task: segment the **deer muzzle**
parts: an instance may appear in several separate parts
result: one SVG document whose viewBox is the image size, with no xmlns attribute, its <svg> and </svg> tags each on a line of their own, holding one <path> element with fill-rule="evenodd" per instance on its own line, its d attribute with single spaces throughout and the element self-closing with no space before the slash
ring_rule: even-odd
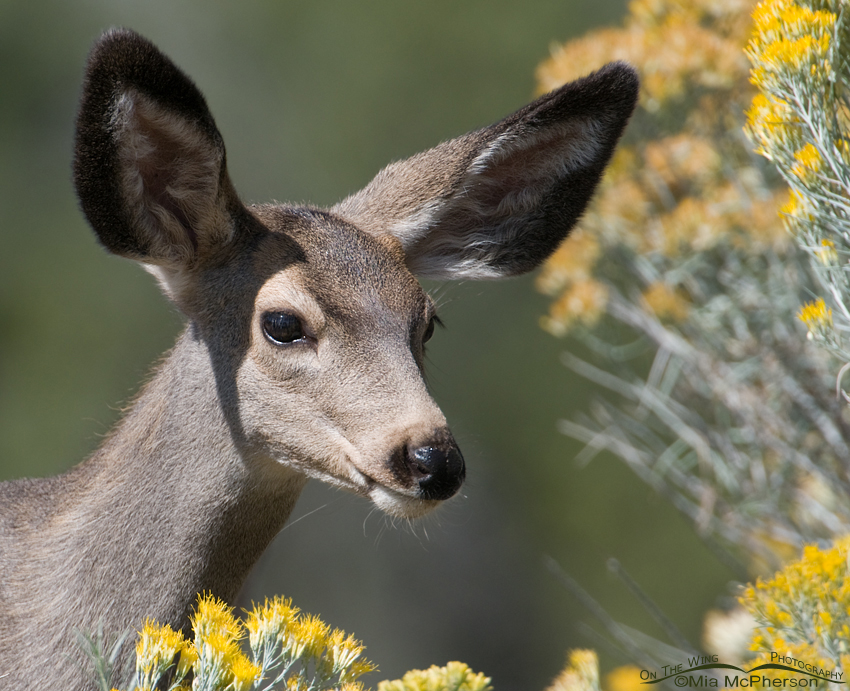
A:
<svg viewBox="0 0 850 691">
<path fill-rule="evenodd" d="M 408 461 L 411 465 L 412 475 L 418 482 L 420 498 L 431 500 L 446 500 L 455 494 L 462 484 L 465 478 L 465 461 L 457 446 L 452 439 L 451 442 L 407 449 Z"/>
<path fill-rule="evenodd" d="M 396 450 L 390 462 L 391 470 L 397 481 L 414 491 L 417 499 L 428 501 L 441 501 L 449 498 L 457 492 L 465 478 L 465 462 L 462 454 L 450 432 L 445 428 L 439 430 L 425 438 L 410 439 Z"/>
</svg>

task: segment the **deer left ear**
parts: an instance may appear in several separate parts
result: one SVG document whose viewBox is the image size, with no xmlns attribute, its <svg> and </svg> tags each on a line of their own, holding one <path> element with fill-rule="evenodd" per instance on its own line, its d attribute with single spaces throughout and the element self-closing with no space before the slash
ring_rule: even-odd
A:
<svg viewBox="0 0 850 691">
<path fill-rule="evenodd" d="M 365 189 L 337 205 L 336 210 L 371 232 L 392 234 L 402 242 L 411 271 L 428 278 L 497 278 L 524 273 L 538 266 L 555 250 L 585 209 L 637 102 L 638 80 L 634 69 L 622 63 L 613 63 L 594 73 L 548 94 L 492 126 L 449 141 L 423 153 L 385 168 Z"/>
<path fill-rule="evenodd" d="M 122 29 L 107 32 L 95 46 L 89 58 L 77 124 L 75 148 L 74 180 L 82 208 L 102 244 L 111 252 L 143 262 L 164 280 L 194 265 L 229 241 L 234 229 L 233 214 L 240 204 L 226 173 L 224 144 L 204 99 L 197 87 L 155 46 L 134 32 Z"/>
</svg>

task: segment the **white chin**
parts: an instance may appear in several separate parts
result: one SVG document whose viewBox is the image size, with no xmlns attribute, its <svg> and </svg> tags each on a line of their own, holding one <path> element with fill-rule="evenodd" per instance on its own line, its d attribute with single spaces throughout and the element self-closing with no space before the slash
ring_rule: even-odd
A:
<svg viewBox="0 0 850 691">
<path fill-rule="evenodd" d="M 395 517 L 412 519 L 421 517 L 428 513 L 442 502 L 434 500 L 423 500 L 403 495 L 383 487 L 375 485 L 370 489 L 369 496 L 373 503 L 384 512 Z"/>
</svg>

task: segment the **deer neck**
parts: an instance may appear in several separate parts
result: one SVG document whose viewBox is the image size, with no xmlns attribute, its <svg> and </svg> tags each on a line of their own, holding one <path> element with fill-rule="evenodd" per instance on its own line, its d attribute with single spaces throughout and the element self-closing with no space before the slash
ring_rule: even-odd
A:
<svg viewBox="0 0 850 691">
<path fill-rule="evenodd" d="M 286 522 L 307 478 L 251 451 L 240 434 L 228 372 L 214 366 L 207 345 L 189 328 L 138 398 L 133 407 L 99 451 L 76 470 L 75 495 L 67 505 L 84 530 L 68 538 L 67 551 L 81 567 L 76 574 L 85 597 L 100 600 L 86 603 L 82 610 L 110 618 L 110 612 L 121 613 L 124 625 L 138 626 L 147 616 L 182 627 L 198 592 L 207 591 L 232 602 L 254 563 Z M 156 603 L 150 603 L 151 593 L 158 593 Z"/>
</svg>

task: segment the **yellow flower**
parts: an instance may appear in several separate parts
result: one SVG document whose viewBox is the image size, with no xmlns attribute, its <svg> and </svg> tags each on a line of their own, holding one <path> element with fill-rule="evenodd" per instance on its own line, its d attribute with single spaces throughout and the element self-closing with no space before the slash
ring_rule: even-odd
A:
<svg viewBox="0 0 850 691">
<path fill-rule="evenodd" d="M 808 143 L 802 148 L 795 152 L 794 157 L 797 162 L 791 169 L 794 174 L 801 179 L 805 179 L 813 173 L 817 172 L 820 168 L 822 160 L 820 154 L 817 149 L 812 143 Z"/>
<path fill-rule="evenodd" d="M 593 650 L 577 649 L 569 651 L 567 666 L 545 691 L 599 691 L 598 658 Z"/>
<path fill-rule="evenodd" d="M 769 0 L 759 4 L 753 13 L 755 39 L 770 42 L 782 36 L 797 36 L 809 33 L 832 32 L 837 14 L 824 10 L 815 11 L 808 7 L 804 7 L 785 0 Z"/>
<path fill-rule="evenodd" d="M 773 150 L 787 141 L 792 140 L 798 135 L 800 123 L 788 104 L 784 100 L 760 92 L 753 98 L 750 109 L 746 112 L 747 120 L 747 131 L 751 138 L 759 146 L 758 153 L 772 159 Z"/>
<path fill-rule="evenodd" d="M 474 673 L 466 664 L 459 662 L 450 662 L 444 667 L 431 666 L 428 670 L 412 670 L 406 673 L 402 679 L 391 681 L 387 680 L 379 683 L 377 691 L 435 691 L 439 689 L 452 689 L 452 691 L 492 691 L 489 678 L 480 673 Z"/>
<path fill-rule="evenodd" d="M 341 676 L 342 681 L 349 681 L 354 680 L 363 675 L 378 670 L 378 666 L 370 661 L 358 659 L 351 663 L 346 671 Z"/>
<path fill-rule="evenodd" d="M 703 137 L 698 137 L 691 134 L 679 134 L 647 143 L 644 152 L 644 158 L 648 169 L 659 175 L 670 188 L 680 187 L 685 184 L 706 182 L 719 173 L 722 165 L 722 158 L 711 141 Z"/>
<path fill-rule="evenodd" d="M 609 691 L 646 691 L 646 687 L 642 683 L 640 675 L 640 669 L 632 665 L 624 665 L 616 668 L 605 676 L 606 681 L 605 688 Z"/>
<path fill-rule="evenodd" d="M 266 600 L 263 606 L 256 605 L 249 613 L 245 623 L 245 627 L 249 634 L 250 645 L 254 648 L 258 648 L 262 639 L 277 639 L 292 623 L 296 618 L 299 612 L 299 608 L 292 606 L 292 600 L 276 596 L 272 601 Z"/>
<path fill-rule="evenodd" d="M 160 674 L 173 662 L 175 657 L 183 651 L 187 644 L 181 632 L 175 632 L 168 624 L 160 626 L 154 621 L 148 619 L 139 633 L 139 639 L 136 646 L 137 668 L 147 679 L 152 673 Z"/>
<path fill-rule="evenodd" d="M 717 8 L 717 4 L 686 2 L 631 2 L 626 26 L 619 29 L 609 28 L 598 30 L 554 49 L 550 58 L 538 67 L 537 76 L 540 93 L 549 91 L 612 60 L 625 60 L 638 67 L 641 74 L 641 104 L 647 111 L 653 112 L 681 96 L 690 88 L 727 88 L 746 72 L 746 63 L 740 49 L 747 26 L 735 16 L 745 14 L 738 9 Z M 726 31 L 712 30 L 707 20 L 719 18 Z"/>
<path fill-rule="evenodd" d="M 550 318 L 543 320 L 543 327 L 556 335 L 561 335 L 567 332 L 576 322 L 580 322 L 590 328 L 597 322 L 607 305 L 609 292 L 606 285 L 593 279 L 575 283 L 552 305 L 550 312 Z"/>
<path fill-rule="evenodd" d="M 199 594 L 195 613 L 190 617 L 195 635 L 195 647 L 191 652 L 187 651 L 187 663 L 198 661 L 198 666 L 204 670 L 206 675 L 221 679 L 222 683 L 229 684 L 233 681 L 231 666 L 243 655 L 239 642 L 243 635 L 244 628 L 241 622 L 233 614 L 233 608 L 211 594 Z"/>
<path fill-rule="evenodd" d="M 646 305 L 659 319 L 668 319 L 679 322 L 684 321 L 688 316 L 690 309 L 690 303 L 678 293 L 662 282 L 654 282 L 643 292 L 643 298 Z"/>
<path fill-rule="evenodd" d="M 232 686 L 234 691 L 245 691 L 257 680 L 261 673 L 261 668 L 252 663 L 248 657 L 241 653 L 233 658 L 229 670 L 233 677 Z"/>
<path fill-rule="evenodd" d="M 796 216 L 800 210 L 802 200 L 799 194 L 794 190 L 790 190 L 787 202 L 779 208 L 781 213 L 790 216 Z"/>
<path fill-rule="evenodd" d="M 216 631 L 212 631 L 203 636 L 199 641 L 199 646 L 204 648 L 205 651 L 209 652 L 214 659 L 221 661 L 223 666 L 227 666 L 241 654 L 241 650 L 237 641 L 223 633 Z"/>
<path fill-rule="evenodd" d="M 822 263 L 826 265 L 836 263 L 838 259 L 838 254 L 832 241 L 828 239 L 821 239 L 821 245 L 822 249 L 816 250 L 816 254 Z"/>
<path fill-rule="evenodd" d="M 601 251 L 598 240 L 593 234 L 583 229 L 577 229 L 571 235 L 569 241 L 561 245 L 552 256 L 537 281 L 538 289 L 547 294 L 552 295 L 556 294 L 566 286 L 574 282 L 588 279 Z"/>
<path fill-rule="evenodd" d="M 694 250 L 703 250 L 715 245 L 728 230 L 728 224 L 722 214 L 718 213 L 718 205 L 704 196 L 703 198 L 685 197 L 668 213 L 659 215 L 659 224 L 662 235 L 662 244 L 659 249 L 668 257 L 676 257 Z"/>
<path fill-rule="evenodd" d="M 366 648 L 362 643 L 350 635 L 339 629 L 335 629 L 326 639 L 327 653 L 334 673 L 342 673 L 343 680 L 353 680 L 365 673 L 377 670 L 376 666 L 366 660 L 358 660 Z"/>
<path fill-rule="evenodd" d="M 759 661 L 768 661 L 770 651 L 788 654 L 825 669 L 834 667 L 835 660 L 829 661 L 829 651 L 846 649 L 850 607 L 850 568 L 847 563 L 850 550 L 850 536 L 835 541 L 831 549 L 822 549 L 815 545 L 804 546 L 802 559 L 788 565 L 767 581 L 759 579 L 755 585 L 746 589 L 740 601 L 756 619 L 761 628 L 758 634 L 753 637 L 751 649 L 765 653 Z"/>
<path fill-rule="evenodd" d="M 187 641 L 184 646 L 181 652 L 177 667 L 177 674 L 181 677 L 186 676 L 195 663 L 198 659 L 198 654 L 193 644 Z"/>
<path fill-rule="evenodd" d="M 824 34 L 819 37 L 805 35 L 795 39 L 780 39 L 767 44 L 757 56 L 757 58 L 762 66 L 754 70 L 752 78 L 753 82 L 758 85 L 766 78 L 765 71 L 779 71 L 783 69 L 798 69 L 804 64 L 823 64 L 823 59 L 829 48 L 830 38 L 829 34 Z"/>
<path fill-rule="evenodd" d="M 214 596 L 210 593 L 206 594 L 201 593 L 198 597 L 196 609 L 190 619 L 196 635 L 204 638 L 210 633 L 217 633 L 231 640 L 240 639 L 243 633 L 243 624 L 233 616 L 233 608 Z"/>
<path fill-rule="evenodd" d="M 759 4 L 753 13 L 755 27 L 747 52 L 755 66 L 752 75 L 753 82 L 760 86 L 765 85 L 773 73 L 778 73 L 784 70 L 797 70 L 804 64 L 810 64 L 816 70 L 809 70 L 810 74 L 817 75 L 818 69 L 829 69 L 824 60 L 830 46 L 830 38 L 836 19 L 836 14 L 823 10 L 817 11 L 791 3 L 786 0 L 769 0 Z"/>
<path fill-rule="evenodd" d="M 195 631 L 195 645 L 184 639 L 181 633 L 148 620 L 140 632 L 137 647 L 137 691 L 148 691 L 159 686 L 163 674 L 177 666 L 172 681 L 176 691 L 190 691 L 182 682 L 192 670 L 196 686 L 224 691 L 248 691 L 265 672 L 277 675 L 282 666 L 286 671 L 285 687 L 291 691 L 305 691 L 318 688 L 315 684 L 320 679 L 322 688 L 333 688 L 342 691 L 363 691 L 362 685 L 356 682 L 357 678 L 378 668 L 362 657 L 365 648 L 361 642 L 339 629 L 331 630 L 319 617 L 301 614 L 289 599 L 277 597 L 261 606 L 257 605 L 247 615 L 245 623 L 236 618 L 231 607 L 212 595 L 200 594 L 191 621 Z M 247 629 L 254 660 L 244 654 L 240 643 Z M 481 691 L 484 687 L 470 686 L 468 691 Z"/>
<path fill-rule="evenodd" d="M 806 324 L 810 331 L 820 327 L 831 326 L 833 322 L 831 309 L 826 306 L 823 298 L 818 298 L 816 302 L 808 303 L 802 307 L 798 313 L 798 318 Z"/>
</svg>

